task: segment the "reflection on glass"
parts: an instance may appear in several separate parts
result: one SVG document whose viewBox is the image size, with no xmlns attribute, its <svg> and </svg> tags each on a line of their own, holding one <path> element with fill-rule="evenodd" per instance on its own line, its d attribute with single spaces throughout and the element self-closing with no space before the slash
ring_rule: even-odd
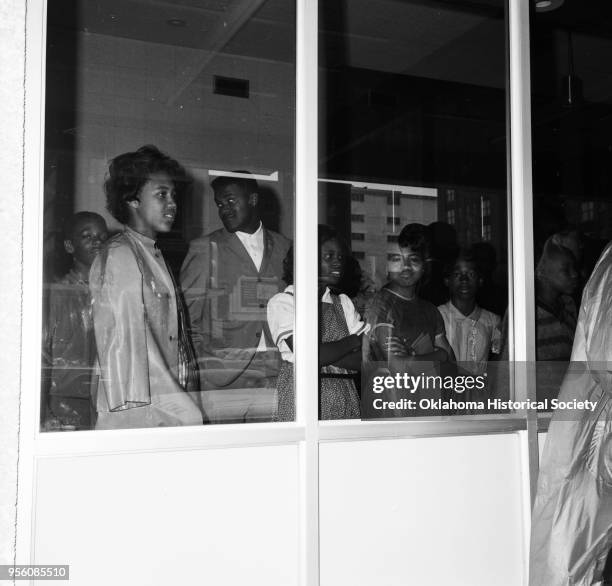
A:
<svg viewBox="0 0 612 586">
<path fill-rule="evenodd" d="M 349 242 L 352 253 L 336 292 L 348 295 L 359 313 L 368 321 L 360 382 L 362 407 L 379 393 L 372 390 L 373 377 L 422 376 L 428 387 L 412 392 L 390 382 L 389 400 L 410 399 L 416 407 L 401 406 L 381 414 L 368 408 L 366 417 L 512 412 L 488 401 L 509 398 L 507 366 L 497 360 L 503 355 L 504 337 L 501 322 L 507 308 L 506 79 L 504 2 L 360 1 L 335 1 L 320 3 L 319 200 L 320 217 Z M 411 257 L 415 252 L 422 255 L 422 273 L 408 291 L 400 279 L 414 274 Z M 424 245 L 415 251 L 400 235 L 420 225 Z M 462 401 L 462 405 L 441 405 L 452 400 Z"/>
<path fill-rule="evenodd" d="M 551 583 L 567 580 L 567 568 L 581 568 L 572 579 L 605 584 L 612 583 L 612 557 L 609 545 L 610 523 L 609 489 L 602 489 L 610 469 L 604 455 L 609 436 L 610 412 L 609 376 L 612 345 L 610 337 L 610 295 L 612 261 L 608 244 L 612 236 L 612 171 L 609 161 L 612 144 L 611 64 L 612 48 L 612 23 L 608 3 L 594 11 L 585 2 L 567 0 L 560 6 L 548 11 L 537 10 L 532 14 L 531 41 L 532 134 L 536 279 L 536 363 L 538 400 L 549 400 L 546 410 L 556 407 L 547 435 L 548 452 L 542 457 L 537 498 L 532 518 L 530 575 L 535 583 Z"/>
<path fill-rule="evenodd" d="M 44 277 L 45 281 L 41 429 L 62 430 L 277 420 L 278 416 L 276 387 L 283 347 L 280 351 L 267 323 L 267 302 L 286 287 L 282 266 L 292 240 L 295 100 L 295 3 L 262 0 L 253 3 L 201 1 L 192 4 L 134 0 L 53 0 L 48 5 L 45 154 Z M 134 164 L 124 172 L 120 197 L 126 212 L 118 215 L 103 191 L 111 160 L 136 151 L 143 145 L 152 145 L 182 165 L 190 188 L 181 191 L 164 166 Z M 157 217 L 144 186 L 157 179 L 169 179 L 168 191 L 176 200 Z"/>
<path fill-rule="evenodd" d="M 535 255 L 537 399 L 549 401 L 556 398 L 571 356 L 578 311 L 584 289 L 605 246 L 612 236 L 612 202 L 609 197 L 612 183 L 609 161 L 612 131 L 612 107 L 609 102 L 610 84 L 609 60 L 612 50 L 610 19 L 605 10 L 593 12 L 577 0 L 567 0 L 555 10 L 535 10 L 532 16 L 531 45 L 532 73 L 531 77 Z"/>
</svg>

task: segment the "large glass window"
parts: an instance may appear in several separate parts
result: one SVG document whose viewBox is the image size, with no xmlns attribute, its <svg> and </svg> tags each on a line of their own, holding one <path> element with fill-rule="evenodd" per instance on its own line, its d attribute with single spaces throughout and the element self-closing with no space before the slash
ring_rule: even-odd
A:
<svg viewBox="0 0 612 586">
<path fill-rule="evenodd" d="M 507 87 L 505 5 L 501 0 L 471 2 L 370 0 L 366 1 L 331 0 L 320 3 L 319 199 L 320 307 L 320 417 L 324 419 L 473 414 L 510 410 L 494 401 L 508 399 L 508 378 L 500 363 L 507 335 L 502 326 L 508 300 L 506 91 Z"/>
<path fill-rule="evenodd" d="M 276 386 L 282 362 L 291 363 L 292 295 L 282 293 L 291 282 L 294 194 L 295 56 L 295 5 L 287 0 L 230 1 L 52 0 L 48 2 L 46 92 L 44 236 L 45 279 L 41 421 L 42 430 L 140 427 L 275 420 L 277 416 Z M 281 372 L 287 387 L 293 386 L 292 369 Z M 276 310 L 271 313 L 269 303 L 274 298 Z"/>
<path fill-rule="evenodd" d="M 612 91 L 610 59 L 612 52 L 612 16 L 607 6 L 595 11 L 577 0 L 565 0 L 565 2 L 537 3 L 532 14 L 531 50 L 532 126 L 533 162 L 536 333 L 537 397 L 542 403 L 542 410 L 551 410 L 556 399 L 571 356 L 581 299 L 587 282 L 599 257 L 612 236 L 612 175 L 609 160 L 612 149 L 612 106 L 609 101 Z M 586 343 L 584 350 L 595 363 L 610 360 L 604 354 L 608 345 L 598 338 Z M 603 299 L 592 290 L 584 302 L 592 317 L 597 310 L 609 315 Z"/>
</svg>

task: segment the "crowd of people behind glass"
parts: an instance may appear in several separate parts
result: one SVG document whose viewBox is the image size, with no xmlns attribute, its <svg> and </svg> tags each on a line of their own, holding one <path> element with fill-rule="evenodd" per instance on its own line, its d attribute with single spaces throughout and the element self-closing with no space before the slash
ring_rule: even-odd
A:
<svg viewBox="0 0 612 586">
<path fill-rule="evenodd" d="M 293 421 L 295 417 L 293 333 L 294 317 L 293 251 L 291 240 L 264 225 L 259 214 L 257 182 L 244 170 L 216 177 L 211 184 L 222 228 L 191 242 L 177 281 L 156 242 L 159 235 L 170 232 L 189 179 L 181 164 L 151 145 L 113 158 L 104 185 L 107 210 L 124 228 L 110 237 L 104 217 L 84 210 L 71 217 L 64 229 L 64 248 L 72 263 L 67 273 L 53 282 L 46 297 L 43 344 L 42 428 L 46 430 L 107 429 L 266 421 Z M 403 228 L 387 254 L 387 282 L 376 290 L 333 227 L 319 225 L 319 414 L 321 419 L 360 418 L 360 373 L 382 362 L 390 373 L 424 371 L 482 375 L 508 362 L 507 289 L 496 277 L 495 251 L 486 242 L 460 248 L 451 226 L 438 221 L 431 225 L 409 224 Z M 580 233 L 561 221 L 537 241 L 536 296 L 537 320 L 538 398 L 556 395 L 570 357 L 577 316 L 576 303 L 589 272 Z M 507 382 L 500 367 L 483 393 L 507 398 Z"/>
</svg>

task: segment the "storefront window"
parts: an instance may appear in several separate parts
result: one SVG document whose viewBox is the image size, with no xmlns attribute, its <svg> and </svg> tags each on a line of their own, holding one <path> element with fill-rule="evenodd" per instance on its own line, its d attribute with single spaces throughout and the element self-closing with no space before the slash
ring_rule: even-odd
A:
<svg viewBox="0 0 612 586">
<path fill-rule="evenodd" d="M 476 414 L 512 411 L 493 401 L 508 399 L 507 363 L 502 361 L 507 335 L 502 325 L 508 302 L 507 204 L 506 27 L 504 2 L 379 1 L 375 2 L 337 0 L 320 3 L 319 199 L 320 299 L 320 419 Z"/>
<path fill-rule="evenodd" d="M 246 3 L 73 0 L 48 1 L 45 137 L 43 373 L 41 395 L 41 428 L 45 431 L 271 421 L 278 418 L 276 387 L 282 360 L 291 354 L 292 311 L 286 311 L 286 300 L 275 298 L 280 309 L 271 317 L 268 302 L 284 291 L 293 265 L 295 94 L 295 3 L 277 0 Z M 288 386 L 293 384 L 292 370 L 282 373 Z"/>
</svg>

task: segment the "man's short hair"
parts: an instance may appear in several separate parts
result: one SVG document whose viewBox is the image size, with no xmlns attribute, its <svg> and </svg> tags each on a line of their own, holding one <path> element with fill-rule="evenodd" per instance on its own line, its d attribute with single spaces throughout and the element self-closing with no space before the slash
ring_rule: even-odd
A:
<svg viewBox="0 0 612 586">
<path fill-rule="evenodd" d="M 212 180 L 210 184 L 215 193 L 222 190 L 229 185 L 238 185 L 244 192 L 247 195 L 258 192 L 258 183 L 254 178 L 230 176 L 231 175 L 219 175 Z M 242 170 L 231 171 L 233 173 L 245 175 L 251 175 L 250 171 Z"/>
</svg>

